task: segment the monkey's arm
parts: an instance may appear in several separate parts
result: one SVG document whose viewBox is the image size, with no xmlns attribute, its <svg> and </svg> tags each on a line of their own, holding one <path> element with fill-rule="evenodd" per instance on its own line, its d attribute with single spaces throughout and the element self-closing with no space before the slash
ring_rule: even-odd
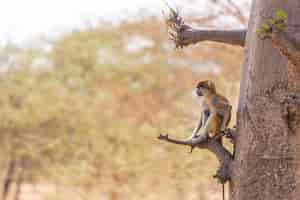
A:
<svg viewBox="0 0 300 200">
<path fill-rule="evenodd" d="M 201 112 L 200 118 L 197 125 L 193 131 L 192 137 L 193 136 L 195 136 L 199 131 L 203 124 L 203 112 Z"/>
<path fill-rule="evenodd" d="M 210 113 L 209 109 L 205 106 L 204 105 L 203 111 L 201 113 L 200 118 L 198 124 L 195 129 L 194 129 L 192 134 L 187 140 L 191 139 L 198 136 L 198 134 L 201 129 L 201 128 L 205 126 L 209 117 Z"/>
<path fill-rule="evenodd" d="M 203 112 L 201 112 L 200 118 L 198 122 L 196 127 L 195 127 L 191 136 L 186 139 L 187 140 L 189 140 L 195 137 L 201 128 L 203 123 Z"/>
</svg>

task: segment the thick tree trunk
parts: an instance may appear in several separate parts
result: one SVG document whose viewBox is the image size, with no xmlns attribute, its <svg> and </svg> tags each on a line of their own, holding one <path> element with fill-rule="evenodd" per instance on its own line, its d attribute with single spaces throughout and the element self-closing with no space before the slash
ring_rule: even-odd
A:
<svg viewBox="0 0 300 200">
<path fill-rule="evenodd" d="M 262 23 L 273 17 L 277 9 L 284 9 L 288 14 L 288 24 L 295 24 L 300 23 L 300 0 L 253 0 L 252 4 L 252 8 L 247 37 L 245 53 L 245 61 L 242 76 L 237 128 L 238 132 L 236 143 L 236 152 L 233 164 L 233 172 L 230 185 L 230 194 L 231 200 L 293 200 L 300 199 L 300 96 L 299 79 L 293 72 L 300 67 L 289 64 L 287 58 L 279 53 L 279 50 L 274 47 L 271 40 L 260 40 L 257 35 L 256 30 Z M 288 26 L 287 33 L 293 37 L 297 37 L 296 30 Z"/>
</svg>

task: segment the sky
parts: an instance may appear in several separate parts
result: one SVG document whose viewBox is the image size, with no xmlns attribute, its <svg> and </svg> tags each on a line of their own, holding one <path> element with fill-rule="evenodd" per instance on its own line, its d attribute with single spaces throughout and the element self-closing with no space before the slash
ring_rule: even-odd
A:
<svg viewBox="0 0 300 200">
<path fill-rule="evenodd" d="M 110 21 L 114 23 L 129 16 L 134 17 L 147 14 L 160 15 L 162 10 L 166 7 L 163 0 L 3 0 L 0 5 L 0 44 L 6 43 L 8 41 L 15 43 L 21 43 L 39 36 L 51 37 L 64 32 L 91 24 L 93 25 L 97 24 L 100 20 Z M 189 0 L 190 3 L 180 0 L 168 0 L 168 3 L 176 7 L 186 10 L 196 7 L 198 12 L 204 12 L 207 8 L 206 0 Z"/>
<path fill-rule="evenodd" d="M 142 8 L 147 9 L 147 12 L 156 12 L 155 10 L 160 11 L 163 6 L 163 0 L 5 0 L 1 2 L 0 11 L 0 41 L 7 40 L 18 42 L 36 37 L 38 35 L 53 35 L 88 24 L 95 24 L 100 19 L 111 20 L 115 21 L 123 17 L 127 14 L 131 14 L 133 15 L 139 12 Z"/>
</svg>

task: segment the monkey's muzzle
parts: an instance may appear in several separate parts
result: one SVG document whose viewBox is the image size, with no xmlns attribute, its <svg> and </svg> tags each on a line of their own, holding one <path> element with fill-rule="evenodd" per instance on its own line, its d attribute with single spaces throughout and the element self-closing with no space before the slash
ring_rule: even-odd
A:
<svg viewBox="0 0 300 200">
<path fill-rule="evenodd" d="M 196 91 L 195 91 L 198 97 L 199 95 L 199 97 L 203 96 L 203 94 L 201 90 L 200 89 L 196 89 Z"/>
</svg>

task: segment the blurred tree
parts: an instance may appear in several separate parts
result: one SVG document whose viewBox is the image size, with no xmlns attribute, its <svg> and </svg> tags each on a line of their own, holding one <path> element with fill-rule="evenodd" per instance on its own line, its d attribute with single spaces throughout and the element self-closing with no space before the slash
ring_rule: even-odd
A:
<svg viewBox="0 0 300 200">
<path fill-rule="evenodd" d="M 164 41 L 161 21 L 151 18 L 140 22 L 125 23 L 117 27 L 107 25 L 89 30 L 76 31 L 60 36 L 54 41 L 47 43 L 46 51 L 44 46 L 20 48 L 9 47 L 0 50 L 2 64 L 5 68 L 0 74 L 0 135 L 1 155 L 0 163 L 3 179 L 3 191 L 9 199 L 20 191 L 20 199 L 26 198 L 21 195 L 32 188 L 31 184 L 36 185 L 36 191 L 44 191 L 44 187 L 51 188 L 53 183 L 57 185 L 59 191 L 53 199 L 70 199 L 63 196 L 72 189 L 87 190 L 88 199 L 92 199 L 91 191 L 96 190 L 98 199 L 99 194 L 120 198 L 125 196 L 131 199 L 151 198 L 156 195 L 174 198 L 179 191 L 195 191 L 200 184 L 203 199 L 210 191 L 205 191 L 205 183 L 210 182 L 206 173 L 211 173 L 211 168 L 215 163 L 210 155 L 205 153 L 200 157 L 186 157 L 186 152 L 167 146 L 158 147 L 154 136 L 163 127 L 177 133 L 188 132 L 191 127 L 191 122 L 196 116 L 198 104 L 190 97 L 193 83 L 201 77 L 212 77 L 232 100 L 236 102 L 238 91 L 239 70 L 231 71 L 241 63 L 242 53 L 238 48 L 225 47 L 228 51 L 223 51 L 224 46 L 209 44 L 195 53 L 191 50 L 181 54 L 170 50 L 172 46 Z M 133 52 L 128 50 L 128 46 L 137 44 L 141 38 L 151 44 Z M 190 177 L 199 172 L 198 159 L 207 161 L 200 169 L 203 176 L 196 181 L 190 181 Z M 26 161 L 23 168 L 21 164 L 24 157 Z M 188 167 L 189 171 L 179 170 Z M 24 186 L 16 190 L 17 185 Z M 14 167 L 10 164 L 14 160 Z M 214 186 L 210 190 L 217 190 Z M 193 62 L 184 62 L 189 59 Z M 52 196 L 56 192 L 50 192 Z"/>
</svg>

